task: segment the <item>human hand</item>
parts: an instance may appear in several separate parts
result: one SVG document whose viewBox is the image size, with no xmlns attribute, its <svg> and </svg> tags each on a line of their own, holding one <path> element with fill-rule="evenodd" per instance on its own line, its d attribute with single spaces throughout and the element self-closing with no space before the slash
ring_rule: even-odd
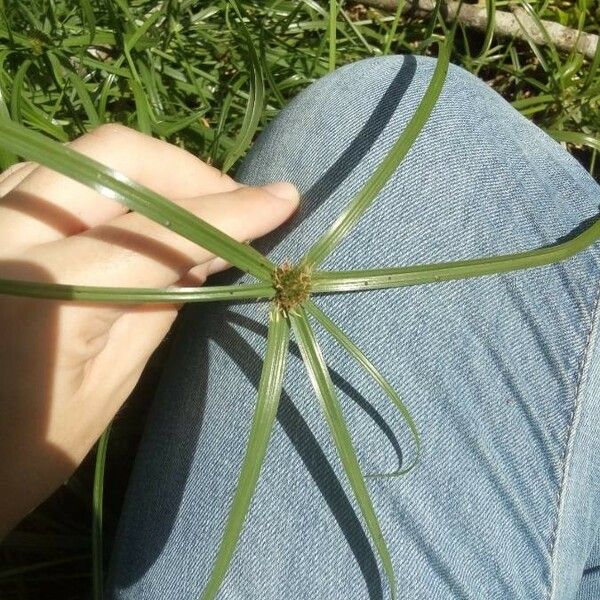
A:
<svg viewBox="0 0 600 600">
<path fill-rule="evenodd" d="M 0 296 L 0 537 L 58 487 L 81 462 L 135 386 L 149 357 L 168 331 L 180 307 L 172 304 L 138 306 L 81 303 Z M 0 175 L 0 278 L 97 286 L 132 287 L 165 287 L 176 283 L 201 285 L 208 275 L 228 267 L 227 263 L 189 241 L 79 183 L 38 165 L 23 162 Z M 243 186 L 179 148 L 118 125 L 106 125 L 72 142 L 69 146 L 165 196 L 240 241 L 254 239 L 278 227 L 295 209 L 299 198 L 294 187 L 286 182 L 255 189 Z"/>
</svg>

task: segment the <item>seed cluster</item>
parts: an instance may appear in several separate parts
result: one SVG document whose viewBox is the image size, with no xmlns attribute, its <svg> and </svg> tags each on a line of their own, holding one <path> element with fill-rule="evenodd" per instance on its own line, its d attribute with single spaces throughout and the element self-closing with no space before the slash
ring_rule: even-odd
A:
<svg viewBox="0 0 600 600">
<path fill-rule="evenodd" d="M 273 286 L 276 292 L 275 301 L 281 310 L 286 313 L 301 305 L 309 298 L 311 286 L 311 282 L 310 269 L 306 266 L 294 266 L 288 261 L 286 261 L 273 272 L 272 280 Z"/>
</svg>

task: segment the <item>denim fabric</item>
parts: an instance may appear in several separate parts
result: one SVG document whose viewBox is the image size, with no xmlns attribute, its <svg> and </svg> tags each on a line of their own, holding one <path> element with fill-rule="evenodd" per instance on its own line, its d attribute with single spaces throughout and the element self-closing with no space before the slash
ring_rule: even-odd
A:
<svg viewBox="0 0 600 600">
<path fill-rule="evenodd" d="M 589 600 L 600 597 L 600 553 L 598 509 L 600 505 L 600 359 L 598 313 L 600 243 L 560 264 L 513 273 L 388 290 L 316 296 L 315 300 L 349 335 L 402 394 L 418 424 L 425 447 L 419 467 L 403 478 L 369 480 L 368 485 L 394 562 L 400 599 L 509 599 Z M 451 67 L 440 101 L 408 156 L 352 233 L 324 263 L 324 268 L 345 269 L 447 261 L 520 251 L 562 241 L 597 218 L 600 188 L 568 153 L 522 116 L 483 82 L 457 67 Z M 207 581 L 235 486 L 247 438 L 264 351 L 268 304 L 253 302 L 188 306 L 178 320 L 174 348 L 155 398 L 130 485 L 111 564 L 110 599 L 197 599 Z M 219 596 L 220 600 L 387 599 L 391 597 L 296 347 L 292 346 L 279 413 L 257 490 L 233 563 Z M 255 244 L 277 262 L 298 259 L 327 228 L 371 174 L 410 119 L 434 70 L 434 59 L 393 56 L 366 60 L 344 67 L 307 88 L 286 107 L 260 137 L 237 176 L 248 185 L 291 179 L 302 192 L 301 210 L 287 225 Z M 317 329 L 365 473 L 392 470 L 415 452 L 408 430 L 383 394 L 323 331 Z M 219 282 L 250 280 L 231 271 L 221 276 Z"/>
</svg>

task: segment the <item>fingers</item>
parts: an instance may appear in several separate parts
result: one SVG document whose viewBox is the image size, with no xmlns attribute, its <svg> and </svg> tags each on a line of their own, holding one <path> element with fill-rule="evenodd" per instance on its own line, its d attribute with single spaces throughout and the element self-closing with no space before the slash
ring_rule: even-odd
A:
<svg viewBox="0 0 600 600">
<path fill-rule="evenodd" d="M 70 414 L 80 413 L 82 403 L 88 399 L 86 405 L 88 427 L 79 433 L 82 437 L 76 445 L 64 447 L 64 440 L 70 439 L 69 434 L 64 432 L 61 422 L 70 423 L 69 418 L 58 415 L 47 434 L 58 447 L 63 447 L 63 451 L 77 464 L 84 458 L 86 452 L 96 441 L 135 386 L 148 360 L 161 341 L 168 332 L 177 314 L 177 308 L 169 306 L 153 307 L 144 306 L 129 309 L 113 323 L 101 352 L 90 354 L 92 357 L 86 365 L 85 376 L 76 394 L 68 396 L 63 410 Z M 85 449 L 81 454 L 74 453 L 79 449 Z"/>
<path fill-rule="evenodd" d="M 4 251 L 17 252 L 37 244 L 47 243 L 73 235 L 100 224 L 128 211 L 122 205 L 77 182 L 39 165 L 30 171 L 0 199 L 0 236 Z M 117 171 L 160 194 L 174 200 L 233 190 L 240 186 L 234 181 L 182 149 L 116 124 L 102 126 L 70 143 L 71 148 Z M 7 180 L 18 175 L 18 170 L 7 175 Z"/>
<path fill-rule="evenodd" d="M 13 165 L 0 174 L 0 199 L 13 189 L 38 166 L 36 163 L 24 162 Z"/>
<path fill-rule="evenodd" d="M 102 286 L 160 287 L 173 284 L 195 267 L 196 280 L 200 282 L 211 272 L 210 262 L 215 256 L 205 249 L 134 212 L 114 218 L 107 223 L 66 239 L 33 248 L 23 257 L 49 273 L 56 282 L 71 284 Z M 282 183 L 262 188 L 245 187 L 228 193 L 216 194 L 179 202 L 183 207 L 239 241 L 254 239 L 274 229 L 289 217 L 297 206 L 298 194 L 292 184 Z M 221 263 L 218 268 L 227 266 Z"/>
<path fill-rule="evenodd" d="M 35 163 L 25 162 L 20 162 L 12 165 L 0 173 L 0 184 L 7 178 L 14 174 L 17 171 L 29 165 L 33 165 Z"/>
</svg>

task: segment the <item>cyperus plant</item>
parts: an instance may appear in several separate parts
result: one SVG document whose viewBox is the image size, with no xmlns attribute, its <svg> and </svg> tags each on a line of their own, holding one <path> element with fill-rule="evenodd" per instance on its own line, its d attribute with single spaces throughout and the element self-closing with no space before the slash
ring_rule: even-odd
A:
<svg viewBox="0 0 600 600">
<path fill-rule="evenodd" d="M 398 394 L 363 353 L 312 300 L 313 295 L 335 292 L 391 288 L 452 279 L 459 279 L 541 266 L 563 260 L 584 249 L 600 236 L 600 221 L 568 241 L 554 246 L 520 253 L 452 262 L 393 268 L 333 272 L 318 269 L 321 263 L 354 227 L 407 154 L 433 109 L 442 90 L 449 63 L 449 41 L 440 47 L 438 61 L 430 83 L 414 115 L 380 166 L 330 228 L 307 252 L 298 265 L 276 265 L 250 246 L 238 242 L 175 204 L 100 164 L 5 118 L 0 116 L 0 145 L 10 152 L 49 167 L 102 193 L 202 246 L 257 279 L 255 283 L 159 290 L 150 289 L 91 287 L 10 280 L 0 280 L 0 293 L 8 295 L 96 302 L 177 303 L 259 299 L 270 301 L 267 347 L 258 389 L 257 401 L 239 479 L 211 575 L 202 595 L 203 600 L 215 598 L 227 573 L 254 493 L 276 415 L 282 388 L 291 331 L 296 339 L 311 382 L 321 405 L 336 448 L 395 599 L 396 585 L 391 557 L 369 495 L 325 360 L 313 331 L 312 321 L 318 322 L 377 383 L 397 408 L 412 433 L 416 447 L 415 459 L 411 464 L 385 476 L 395 476 L 409 471 L 419 458 L 420 440 L 416 426 Z"/>
</svg>

